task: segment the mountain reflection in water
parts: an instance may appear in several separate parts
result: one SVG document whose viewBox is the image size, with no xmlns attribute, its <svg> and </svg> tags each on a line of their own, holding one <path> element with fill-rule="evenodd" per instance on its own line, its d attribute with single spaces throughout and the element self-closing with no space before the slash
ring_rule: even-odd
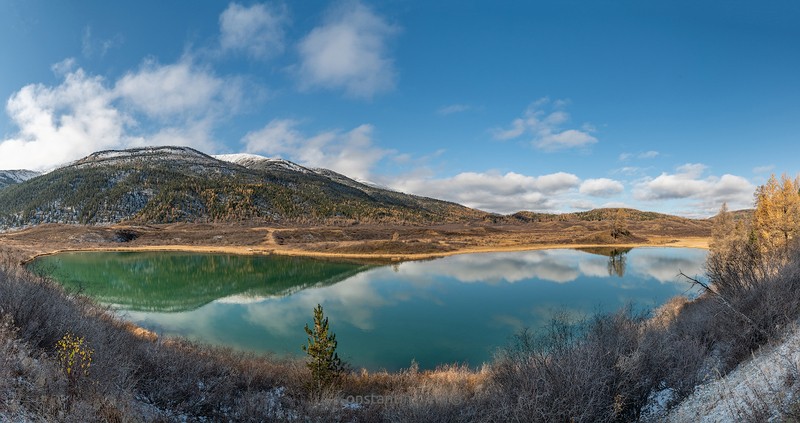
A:
<svg viewBox="0 0 800 423">
<path fill-rule="evenodd" d="M 458 255 L 429 261 L 408 262 L 379 267 L 287 257 L 252 257 L 166 253 L 87 253 L 65 254 L 40 259 L 35 266 L 104 303 L 114 303 L 128 320 L 164 335 L 177 335 L 200 341 L 243 349 L 300 355 L 305 336 L 302 327 L 309 322 L 314 305 L 322 304 L 339 341 L 340 354 L 357 367 L 397 370 L 416 360 L 422 369 L 455 362 L 477 365 L 490 359 L 496 348 L 505 344 L 516 331 L 528 327 L 535 330 L 545 326 L 556 311 L 587 315 L 600 311 L 612 311 L 631 303 L 648 308 L 657 306 L 671 297 L 686 293 L 689 285 L 675 276 L 681 271 L 692 276 L 702 274 L 706 251 L 693 249 L 639 248 L 631 250 L 549 250 Z"/>
</svg>

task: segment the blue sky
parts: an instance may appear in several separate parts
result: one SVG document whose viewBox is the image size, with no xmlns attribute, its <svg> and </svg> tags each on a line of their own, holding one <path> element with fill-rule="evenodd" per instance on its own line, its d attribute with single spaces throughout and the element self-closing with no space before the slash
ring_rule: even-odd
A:
<svg viewBox="0 0 800 423">
<path fill-rule="evenodd" d="M 521 210 L 564 212 L 607 206 L 624 206 L 691 216 L 711 216 L 725 200 L 734 209 L 751 206 L 753 190 L 773 173 L 798 174 L 800 129 L 800 2 L 688 1 L 652 2 L 633 1 L 425 2 L 404 1 L 200 2 L 77 2 L 0 0 L 0 94 L 6 103 L 0 118 L 0 169 L 49 169 L 99 150 L 154 145 L 189 145 L 211 154 L 245 152 L 288 159 L 312 167 L 324 167 L 407 192 L 447 199 L 489 211 L 510 212 Z"/>
</svg>

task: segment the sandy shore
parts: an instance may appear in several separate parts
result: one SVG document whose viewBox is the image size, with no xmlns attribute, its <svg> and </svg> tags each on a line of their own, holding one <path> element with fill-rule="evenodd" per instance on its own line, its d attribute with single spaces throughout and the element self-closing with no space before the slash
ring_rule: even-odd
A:
<svg viewBox="0 0 800 423">
<path fill-rule="evenodd" d="M 65 248 L 37 253 L 25 259 L 26 262 L 41 256 L 50 255 L 66 252 L 87 251 L 118 252 L 143 252 L 154 251 L 207 253 L 249 255 L 277 255 L 315 258 L 393 262 L 434 259 L 448 256 L 478 253 L 509 252 L 556 249 L 613 248 L 633 248 L 656 247 L 708 249 L 709 239 L 702 237 L 692 237 L 693 238 L 673 239 L 666 241 L 651 241 L 642 243 L 598 244 L 553 243 L 525 245 L 468 247 L 451 251 L 428 253 L 334 253 L 293 248 L 269 248 L 254 246 L 179 245 L 162 245 L 102 247 Z"/>
</svg>

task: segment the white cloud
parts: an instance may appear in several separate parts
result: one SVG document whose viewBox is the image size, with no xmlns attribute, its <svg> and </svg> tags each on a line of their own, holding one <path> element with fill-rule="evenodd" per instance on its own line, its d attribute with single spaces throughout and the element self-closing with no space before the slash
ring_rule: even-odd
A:
<svg viewBox="0 0 800 423">
<path fill-rule="evenodd" d="M 77 66 L 74 59 L 68 59 L 53 66 L 54 72 L 64 80 L 56 86 L 33 84 L 24 87 L 10 97 L 6 105 L 7 114 L 18 129 L 17 133 L 0 140 L 0 169 L 26 168 L 36 170 L 46 170 L 104 149 L 118 149 L 149 145 L 186 145 L 212 153 L 216 145 L 212 135 L 219 118 L 236 110 L 241 99 L 241 90 L 237 81 L 219 78 L 184 59 L 177 63 L 163 66 L 147 61 L 138 72 L 130 72 L 113 84 L 108 83 L 103 77 L 90 75 Z"/>
<path fill-rule="evenodd" d="M 627 161 L 634 157 L 638 159 L 652 159 L 658 157 L 660 154 L 660 152 L 653 150 L 642 152 L 637 154 L 629 153 L 621 153 L 619 156 L 619 161 Z"/>
<path fill-rule="evenodd" d="M 390 37 L 398 32 L 397 28 L 387 22 L 365 5 L 355 1 L 341 3 L 329 12 L 323 24 L 313 29 L 299 44 L 301 62 L 297 70 L 301 88 L 306 89 L 318 87 L 332 89 L 344 89 L 347 95 L 354 97 L 370 98 L 379 93 L 394 89 L 396 72 L 388 51 L 387 42 Z"/>
<path fill-rule="evenodd" d="M 217 147 L 216 142 L 212 136 L 213 130 L 213 119 L 201 119 L 203 120 L 183 122 L 180 126 L 162 127 L 152 134 L 136 137 L 129 137 L 125 139 L 125 148 L 151 146 L 185 146 L 194 148 L 207 153 L 214 151 Z"/>
<path fill-rule="evenodd" d="M 686 164 L 677 168 L 674 174 L 663 173 L 655 178 L 648 178 L 638 184 L 634 191 L 634 198 L 639 200 L 652 201 L 680 199 L 699 199 L 698 207 L 703 210 L 710 211 L 716 210 L 722 202 L 727 202 L 734 208 L 751 206 L 755 186 L 746 179 L 742 177 L 729 174 L 725 174 L 720 177 L 712 175 L 704 176 L 706 172 L 706 166 L 701 164 Z"/>
<path fill-rule="evenodd" d="M 597 139 L 585 132 L 572 129 L 554 133 L 547 133 L 541 134 L 536 144 L 537 147 L 547 150 L 555 150 L 559 149 L 580 147 L 597 142 Z"/>
<path fill-rule="evenodd" d="M 494 212 L 507 213 L 523 210 L 550 210 L 558 206 L 552 199 L 556 194 L 560 194 L 578 187 L 580 180 L 576 175 L 562 172 L 539 176 L 529 176 L 511 172 L 504 174 L 493 172 L 482 173 L 464 172 L 450 178 L 438 179 L 423 177 L 399 178 L 388 183 L 395 188 L 402 191 L 456 202 L 471 207 Z"/>
<path fill-rule="evenodd" d="M 59 62 L 51 66 L 51 69 L 55 75 L 63 77 L 77 69 L 77 63 L 76 58 L 70 57 Z"/>
<path fill-rule="evenodd" d="M 582 199 L 578 199 L 572 201 L 568 204 L 571 209 L 580 210 L 590 210 L 596 208 L 596 205 L 591 201 Z"/>
<path fill-rule="evenodd" d="M 123 37 L 118 34 L 108 39 L 97 39 L 92 36 L 92 30 L 90 26 L 85 26 L 82 36 L 82 53 L 85 58 L 91 58 L 98 56 L 101 58 L 105 56 L 109 50 L 120 46 L 123 42 Z"/>
<path fill-rule="evenodd" d="M 33 84 L 24 87 L 10 97 L 5 108 L 10 118 L 19 128 L 19 132 L 11 138 L 0 140 L 0 169 L 14 169 L 21 168 L 37 170 L 49 169 L 66 161 L 79 158 L 95 151 L 119 146 L 127 118 L 112 105 L 115 98 L 112 92 L 105 87 L 103 77 L 87 75 L 82 69 L 66 73 L 63 83 L 53 88 L 40 84 Z"/>
<path fill-rule="evenodd" d="M 601 205 L 600 208 L 634 208 L 634 207 L 626 203 L 618 201 L 610 201 L 612 202 L 608 202 Z"/>
<path fill-rule="evenodd" d="M 773 172 L 775 168 L 775 165 L 765 165 L 763 166 L 758 166 L 752 169 L 753 174 L 765 174 Z"/>
<path fill-rule="evenodd" d="M 437 110 L 437 114 L 444 116 L 453 114 L 460 113 L 471 110 L 472 108 L 471 106 L 464 104 L 451 104 L 453 105 L 443 106 Z"/>
<path fill-rule="evenodd" d="M 220 44 L 223 50 L 242 51 L 255 59 L 267 59 L 278 55 L 284 51 L 284 28 L 288 21 L 288 14 L 285 6 L 272 6 L 264 4 L 257 4 L 247 7 L 232 2 L 219 18 L 220 32 Z"/>
<path fill-rule="evenodd" d="M 569 103 L 563 100 L 557 100 L 553 102 L 546 98 L 542 98 L 531 104 L 526 110 L 522 117 L 513 120 L 507 129 L 497 128 L 492 131 L 495 139 L 502 140 L 514 139 L 525 135 L 530 136 L 532 145 L 540 149 L 548 151 L 584 147 L 598 142 L 597 138 L 590 134 L 596 130 L 589 124 L 584 124 L 581 129 L 562 129 L 563 125 L 571 118 L 563 109 Z"/>
<path fill-rule="evenodd" d="M 311 137 L 306 137 L 297 128 L 298 122 L 286 119 L 275 119 L 260 130 L 248 133 L 243 139 L 248 153 L 257 153 L 289 159 L 307 167 L 320 167 L 330 169 L 356 179 L 368 180 L 372 179 L 372 170 L 373 166 L 390 152 L 373 145 L 372 134 L 374 129 L 372 125 L 364 124 L 346 132 L 336 130 L 323 132 Z"/>
<path fill-rule="evenodd" d="M 598 197 L 607 197 L 621 193 L 625 189 L 622 183 L 618 181 L 606 178 L 600 178 L 598 179 L 587 179 L 580 185 L 579 192 L 582 194 Z"/>
<path fill-rule="evenodd" d="M 571 251 L 539 250 L 512 254 L 502 253 L 490 253 L 456 256 L 428 262 L 415 262 L 403 263 L 397 272 L 415 281 L 424 278 L 434 278 L 445 276 L 466 283 L 485 283 L 489 284 L 512 283 L 533 279 L 538 279 L 559 283 L 571 282 L 581 276 L 580 263 L 587 260 L 598 260 L 588 254 Z M 604 268 L 605 272 L 599 276 L 608 277 L 608 271 Z M 606 261 L 601 259 L 605 265 Z"/>
<path fill-rule="evenodd" d="M 176 63 L 167 65 L 160 65 L 152 61 L 146 61 L 137 72 L 129 72 L 116 83 L 116 91 L 119 97 L 130 103 L 150 117 L 164 119 L 172 119 L 176 115 L 206 114 L 212 105 L 238 102 L 240 95 L 238 84 L 214 76 L 210 71 L 196 67 L 189 59 L 184 59 Z"/>
</svg>

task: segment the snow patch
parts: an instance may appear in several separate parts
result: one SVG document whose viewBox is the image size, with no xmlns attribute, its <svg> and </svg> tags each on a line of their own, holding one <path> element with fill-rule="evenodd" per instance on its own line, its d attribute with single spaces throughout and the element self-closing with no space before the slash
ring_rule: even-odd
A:
<svg viewBox="0 0 800 423">
<path fill-rule="evenodd" d="M 259 165 L 265 167 L 274 166 L 306 174 L 311 173 L 309 169 L 287 160 L 276 158 L 270 158 L 258 155 L 245 153 L 240 153 L 236 154 L 229 154 L 217 155 L 211 156 L 216 159 L 237 164 L 249 168 Z"/>
<path fill-rule="evenodd" d="M 7 180 L 14 183 L 20 183 L 28 180 L 40 175 L 42 173 L 28 170 L 0 170 L 0 180 Z"/>
<path fill-rule="evenodd" d="M 696 387 L 692 395 L 672 409 L 663 421 L 672 422 L 722 422 L 751 420 L 755 418 L 771 421 L 779 421 L 781 412 L 786 409 L 793 399 L 791 393 L 797 390 L 800 379 L 800 327 L 795 326 L 788 332 L 781 344 L 773 347 L 765 347 L 751 359 L 741 364 L 734 370 L 721 379 Z"/>
<path fill-rule="evenodd" d="M 133 158 L 159 156 L 174 156 L 186 158 L 188 157 L 201 158 L 209 158 L 205 154 L 188 147 L 183 147 L 167 146 L 165 147 L 148 147 L 123 150 L 109 150 L 97 152 L 92 154 L 86 158 L 78 161 L 79 162 L 86 160 L 94 160 L 99 161 L 120 158 Z"/>
<path fill-rule="evenodd" d="M 671 402 L 674 401 L 676 394 L 675 390 L 671 388 L 665 388 L 658 391 L 650 392 L 646 405 L 642 409 L 640 421 L 658 421 L 662 419 L 666 413 Z"/>
<path fill-rule="evenodd" d="M 228 154 L 212 155 L 212 157 L 218 160 L 229 162 L 237 164 L 252 162 L 257 162 L 262 161 L 269 160 L 269 158 L 260 155 L 244 153 L 239 153 L 235 154 Z"/>
</svg>

